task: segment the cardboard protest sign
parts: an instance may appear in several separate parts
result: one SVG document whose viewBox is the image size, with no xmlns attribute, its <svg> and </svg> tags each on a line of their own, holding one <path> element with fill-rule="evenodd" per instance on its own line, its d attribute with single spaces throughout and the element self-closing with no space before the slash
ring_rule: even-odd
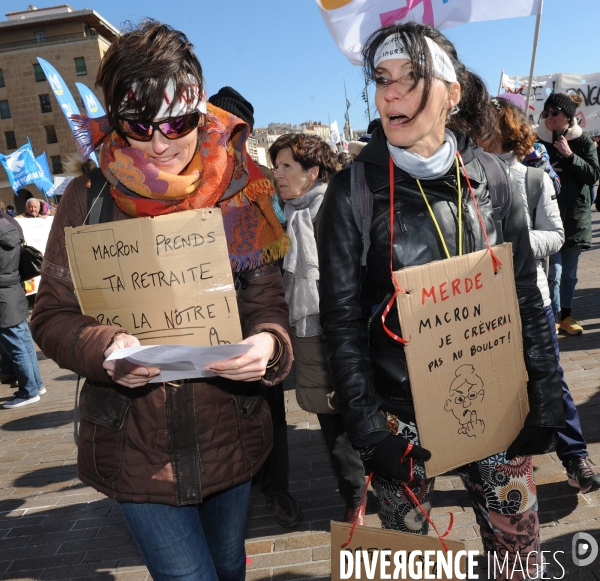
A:
<svg viewBox="0 0 600 581">
<path fill-rule="evenodd" d="M 527 379 L 522 347 L 521 324 L 515 286 L 511 244 L 504 244 L 493 249 L 503 265 L 495 275 L 489 250 L 485 250 L 395 272 L 398 284 L 410 294 L 399 293 L 397 301 L 403 337 L 409 341 L 405 350 L 421 445 L 432 452 L 432 457 L 425 465 L 427 477 L 431 477 L 506 450 L 523 427 L 528 410 Z"/>
<path fill-rule="evenodd" d="M 204 346 L 239 342 L 242 336 L 234 286 L 220 209 L 211 208 L 181 212 L 153 218 L 141 218 L 65 229 L 66 243 L 72 279 L 83 312 L 95 318 L 101 323 L 125 328 L 143 344 L 180 344 Z"/>
<path fill-rule="evenodd" d="M 365 526 L 356 526 L 350 543 L 342 548 L 349 536 L 352 524 L 331 522 L 331 581 L 338 581 L 344 579 L 438 579 L 451 580 L 464 578 L 468 555 L 469 565 L 473 564 L 477 551 L 466 551 L 463 543 L 444 539 L 448 552 L 444 551 L 439 539 L 433 536 L 425 536 Z"/>
</svg>

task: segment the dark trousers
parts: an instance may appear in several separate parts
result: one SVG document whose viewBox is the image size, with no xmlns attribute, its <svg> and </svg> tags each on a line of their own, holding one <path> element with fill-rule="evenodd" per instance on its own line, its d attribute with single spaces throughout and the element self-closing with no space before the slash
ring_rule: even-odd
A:
<svg viewBox="0 0 600 581">
<path fill-rule="evenodd" d="M 338 481 L 338 489 L 348 508 L 358 508 L 365 486 L 365 470 L 358 452 L 351 445 L 340 414 L 317 414 L 318 419 L 333 469 Z"/>
<path fill-rule="evenodd" d="M 209 496 L 200 504 L 183 506 L 149 503 L 120 503 L 120 507 L 152 577 L 156 581 L 244 581 L 246 570 L 244 536 L 250 493 L 250 481 Z"/>
<path fill-rule="evenodd" d="M 573 457 L 588 457 L 587 446 L 583 434 L 577 410 L 568 386 L 564 378 L 564 373 L 560 363 L 560 352 L 558 342 L 555 331 L 555 320 L 552 305 L 544 307 L 549 321 L 555 353 L 559 364 L 558 368 L 561 378 L 566 426 L 555 430 L 556 450 L 557 455 L 565 466 L 569 459 Z"/>
<path fill-rule="evenodd" d="M 260 483 L 263 494 L 270 494 L 287 490 L 289 485 L 289 458 L 287 434 L 287 427 L 283 384 L 281 383 L 275 386 L 267 388 L 265 398 L 271 410 L 273 429 L 273 448 L 260 472 Z"/>
</svg>

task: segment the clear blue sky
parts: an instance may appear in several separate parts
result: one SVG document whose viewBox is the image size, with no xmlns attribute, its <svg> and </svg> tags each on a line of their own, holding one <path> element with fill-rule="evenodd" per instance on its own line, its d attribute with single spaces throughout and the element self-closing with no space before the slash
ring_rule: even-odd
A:
<svg viewBox="0 0 600 581">
<path fill-rule="evenodd" d="M 342 56 L 330 35 L 314 0 L 68 0 L 75 9 L 93 8 L 118 28 L 126 19 L 136 21 L 146 16 L 163 21 L 185 32 L 193 43 L 204 70 L 208 96 L 226 84 L 234 87 L 254 105 L 256 126 L 277 122 L 300 123 L 309 119 L 324 122 L 337 120 L 341 128 L 344 122 L 344 79 L 351 104 L 350 119 L 354 129 L 365 129 L 367 124 L 366 107 L 360 96 L 364 83 L 360 68 L 353 66 Z M 598 35 L 600 31 L 600 0 L 545 0 L 536 70 L 536 74 L 567 72 L 582 74 L 600 72 Z M 535 23 L 535 16 L 457 26 L 444 31 L 457 47 L 459 56 L 467 66 L 484 77 L 491 92 L 497 93 L 501 68 L 511 75 L 527 75 L 529 71 Z M 0 3 L 9 10 L 25 9 L 29 0 L 4 0 Z M 36 0 L 34 4 L 40 8 L 59 4 L 58 0 Z"/>
</svg>

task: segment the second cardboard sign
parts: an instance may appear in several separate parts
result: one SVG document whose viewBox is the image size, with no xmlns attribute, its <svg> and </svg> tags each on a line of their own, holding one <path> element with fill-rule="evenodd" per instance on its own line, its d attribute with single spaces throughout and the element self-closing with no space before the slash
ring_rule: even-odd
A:
<svg viewBox="0 0 600 581">
<path fill-rule="evenodd" d="M 403 338 L 408 341 L 405 350 L 421 445 L 432 452 L 432 457 L 425 465 L 427 477 L 431 477 L 506 450 L 522 429 L 529 409 L 526 386 L 527 376 L 523 354 L 520 317 L 513 272 L 512 245 L 504 244 L 493 249 L 503 266 L 495 274 L 489 249 L 394 272 L 400 287 L 409 293 L 398 293 L 397 302 Z"/>
</svg>

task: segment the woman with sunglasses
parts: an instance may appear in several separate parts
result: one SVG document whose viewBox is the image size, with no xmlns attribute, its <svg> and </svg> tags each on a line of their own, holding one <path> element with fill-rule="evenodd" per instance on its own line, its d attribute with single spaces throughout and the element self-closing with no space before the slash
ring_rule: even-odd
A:
<svg viewBox="0 0 600 581">
<path fill-rule="evenodd" d="M 245 576 L 244 534 L 251 480 L 271 449 L 271 418 L 261 393 L 287 376 L 291 363 L 288 314 L 277 260 L 284 256 L 288 242 L 269 200 L 275 190 L 246 153 L 247 124 L 231 114 L 204 102 L 202 69 L 185 34 L 157 22 L 147 21 L 113 41 L 101 63 L 96 82 L 103 90 L 108 116 L 100 119 L 77 118 L 84 159 L 99 145 L 101 149 L 100 175 L 83 176 L 70 183 L 56 216 L 47 247 L 37 305 L 32 318 L 32 332 L 42 351 L 62 366 L 86 378 L 80 400 L 81 424 L 79 433 L 78 474 L 82 481 L 117 501 L 154 580 L 243 580 Z M 164 384 L 148 383 L 161 370 L 105 360 L 114 350 L 140 344 L 128 329 L 104 325 L 81 313 L 71 280 L 65 246 L 64 227 L 84 225 L 89 211 L 87 189 L 99 179 L 110 191 L 113 221 L 148 216 L 158 216 L 189 209 L 217 207 L 222 211 L 231 267 L 236 282 L 238 306 L 245 344 L 252 345 L 244 356 L 209 365 L 216 377 Z"/>
<path fill-rule="evenodd" d="M 561 192 L 557 199 L 565 232 L 565 242 L 562 248 L 551 257 L 549 275 L 550 290 L 557 331 L 561 330 L 572 335 L 579 335 L 583 333 L 583 328 L 575 318 L 571 316 L 574 294 L 577 282 L 577 269 L 582 250 L 590 249 L 592 240 L 591 213 L 591 194 L 590 189 L 600 177 L 600 169 L 596 147 L 592 139 L 584 134 L 575 117 L 577 108 L 583 100 L 581 95 L 574 93 L 552 93 L 545 102 L 537 132 L 540 141 L 545 145 L 553 166 L 561 179 Z"/>
<path fill-rule="evenodd" d="M 494 132 L 488 94 L 481 78 L 464 68 L 451 42 L 431 26 L 407 23 L 379 29 L 367 40 L 363 52 L 365 74 L 376 84 L 375 101 L 382 123 L 353 162 L 363 164 L 365 180 L 361 180 L 359 170 L 342 170 L 331 178 L 320 212 L 317 234 L 319 246 L 321 323 L 336 394 L 350 440 L 371 472 L 383 527 L 415 534 L 427 534 L 428 524 L 415 500 L 427 511 L 432 507 L 434 480 L 425 478 L 425 463 L 437 451 L 420 448 L 411 384 L 403 345 L 385 332 L 382 316 L 391 335 L 402 337 L 395 301 L 391 271 L 458 256 L 460 246 L 468 253 L 486 248 L 485 232 L 492 246 L 498 240 L 489 190 L 491 179 L 487 177 L 474 140 L 484 140 Z M 531 455 L 548 451 L 554 427 L 563 425 L 561 386 L 548 323 L 536 281 L 536 268 L 530 245 L 524 203 L 513 178 L 509 178 L 510 206 L 502 220 L 502 237 L 513 244 L 515 281 L 522 320 L 522 334 L 527 368 L 530 412 L 524 427 L 508 450 L 458 469 L 471 498 L 485 551 L 507 557 L 511 572 L 520 557 L 527 574 L 516 573 L 513 579 L 532 578 L 539 567 L 539 555 L 527 562 L 527 553 L 539 550 L 539 525 Z M 363 187 L 372 192 L 368 248 L 364 243 L 354 212 L 363 205 L 356 197 Z M 467 429 L 476 434 L 480 427 L 475 419 Z M 494 157 L 488 163 L 502 164 Z M 394 213 L 391 220 L 392 192 Z"/>
</svg>

